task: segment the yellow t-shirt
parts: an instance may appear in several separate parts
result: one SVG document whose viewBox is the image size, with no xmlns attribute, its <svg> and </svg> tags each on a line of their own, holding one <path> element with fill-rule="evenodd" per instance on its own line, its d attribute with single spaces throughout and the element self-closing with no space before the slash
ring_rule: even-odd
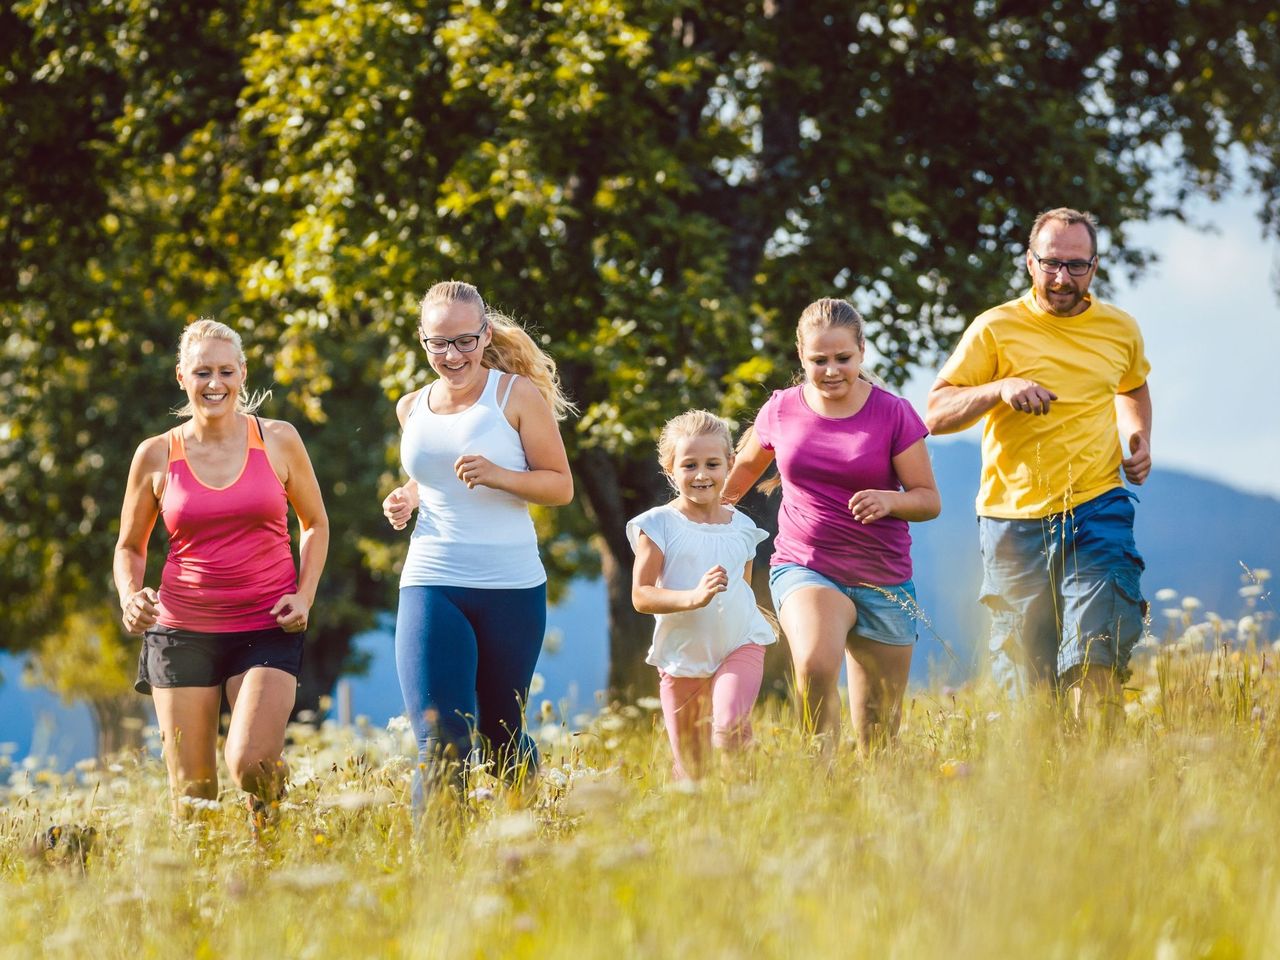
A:
<svg viewBox="0 0 1280 960">
<path fill-rule="evenodd" d="M 1144 384 L 1150 369 L 1137 323 L 1128 313 L 1091 298 L 1082 314 L 1067 318 L 1054 317 L 1040 307 L 1032 290 L 1022 297 L 982 313 L 966 330 L 958 346 L 941 371 L 940 378 L 955 386 L 976 386 L 1009 377 L 1032 379 L 1058 396 L 1047 415 L 1036 416 L 1018 412 L 1001 402 L 984 416 L 982 443 L 983 469 L 976 505 L 978 515 L 1006 519 L 1032 519 L 1067 510 L 1121 485 L 1120 468 L 1122 457 L 1114 401 L 1117 393 L 1133 391 Z"/>
</svg>

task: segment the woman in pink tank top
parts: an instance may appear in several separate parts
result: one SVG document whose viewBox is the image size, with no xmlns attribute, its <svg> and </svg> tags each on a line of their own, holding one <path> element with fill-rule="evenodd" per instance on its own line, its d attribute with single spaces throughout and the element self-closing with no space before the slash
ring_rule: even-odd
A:
<svg viewBox="0 0 1280 960">
<path fill-rule="evenodd" d="M 178 353 L 177 380 L 187 396 L 183 423 L 142 443 L 134 456 L 124 500 L 113 570 L 127 632 L 143 635 L 136 688 L 152 695 L 163 741 L 175 816 L 190 808 L 192 798 L 217 799 L 216 742 L 223 689 L 232 710 L 224 757 L 236 785 L 248 792 L 254 824 L 259 826 L 283 793 L 287 772 L 282 756 L 286 724 L 293 709 L 305 631 L 327 552 L 328 522 L 316 477 L 298 432 L 287 422 L 260 419 L 253 413 L 263 397 L 249 397 L 245 389 L 246 365 L 239 335 L 223 324 L 205 318 L 185 328 Z M 158 591 L 144 585 L 148 542 L 158 516 L 168 533 L 168 549 Z M 295 567 L 287 521 L 288 506 L 292 505 L 300 523 L 299 568 Z"/>
</svg>

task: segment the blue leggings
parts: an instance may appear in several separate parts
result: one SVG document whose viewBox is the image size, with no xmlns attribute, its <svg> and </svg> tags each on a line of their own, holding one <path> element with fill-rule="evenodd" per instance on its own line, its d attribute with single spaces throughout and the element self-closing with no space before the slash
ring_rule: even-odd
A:
<svg viewBox="0 0 1280 960">
<path fill-rule="evenodd" d="M 473 734 L 479 734 L 477 746 L 496 761 L 496 773 L 513 778 L 526 764 L 537 764 L 537 748 L 523 729 L 523 708 L 546 631 L 546 584 L 521 589 L 486 589 L 450 586 L 412 586 L 401 588 L 395 635 L 397 669 L 409 719 L 419 746 L 419 774 L 458 781 L 473 746 Z M 421 778 L 415 777 L 415 800 L 421 800 Z"/>
</svg>

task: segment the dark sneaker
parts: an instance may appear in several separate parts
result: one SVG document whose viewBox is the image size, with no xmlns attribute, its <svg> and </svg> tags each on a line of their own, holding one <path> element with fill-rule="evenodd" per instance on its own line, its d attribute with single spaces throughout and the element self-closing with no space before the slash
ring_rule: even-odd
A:
<svg viewBox="0 0 1280 960">
<path fill-rule="evenodd" d="M 84 827 L 75 825 L 65 824 L 52 826 L 46 830 L 35 835 L 32 842 L 31 849 L 33 854 L 47 863 L 62 864 L 74 864 L 84 869 L 96 839 L 96 829 L 91 826 Z"/>
<path fill-rule="evenodd" d="M 279 811 L 277 803 L 265 801 L 254 795 L 249 795 L 246 799 L 250 832 L 255 842 L 260 844 L 264 843 L 270 831 L 275 827 Z"/>
</svg>

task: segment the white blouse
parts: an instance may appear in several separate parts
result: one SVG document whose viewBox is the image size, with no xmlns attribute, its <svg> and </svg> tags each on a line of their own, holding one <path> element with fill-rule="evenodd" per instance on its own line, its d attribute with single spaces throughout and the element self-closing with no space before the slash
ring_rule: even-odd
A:
<svg viewBox="0 0 1280 960">
<path fill-rule="evenodd" d="M 644 512 L 627 523 L 626 533 L 634 551 L 638 546 L 641 531 L 646 535 L 663 554 L 663 567 L 656 585 L 665 589 L 684 590 L 696 587 L 706 571 L 719 564 L 728 572 L 729 586 L 706 606 L 696 610 L 656 615 L 655 632 L 646 662 L 675 677 L 711 677 L 732 651 L 748 643 L 767 645 L 777 639 L 755 602 L 755 594 L 742 575 L 745 564 L 755 558 L 757 545 L 769 536 L 742 513 L 733 508 L 730 522 L 722 524 L 701 523 L 690 520 L 669 503 Z"/>
</svg>

